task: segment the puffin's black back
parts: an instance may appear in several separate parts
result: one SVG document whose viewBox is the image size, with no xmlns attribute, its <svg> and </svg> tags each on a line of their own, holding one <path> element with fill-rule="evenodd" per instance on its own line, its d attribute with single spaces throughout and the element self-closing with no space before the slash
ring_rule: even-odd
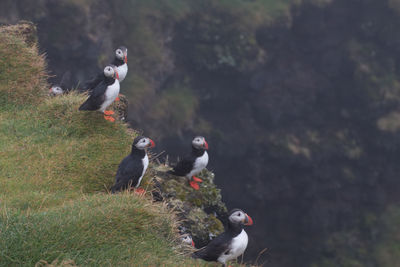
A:
<svg viewBox="0 0 400 267">
<path fill-rule="evenodd" d="M 172 171 L 168 171 L 168 173 L 179 176 L 185 176 L 191 172 L 194 166 L 195 160 L 203 155 L 205 151 L 204 149 L 199 149 L 192 147 L 192 153 L 182 158 L 173 169 Z"/>
<path fill-rule="evenodd" d="M 115 180 L 115 185 L 111 189 L 112 193 L 126 189 L 130 186 L 136 186 L 143 172 L 144 167 L 142 161 L 146 154 L 145 150 L 138 149 L 134 146 L 139 140 L 143 138 L 143 135 L 135 138 L 132 145 L 132 149 L 131 154 L 124 158 L 119 165 Z"/>
<path fill-rule="evenodd" d="M 89 110 L 91 111 L 98 110 L 101 106 L 105 99 L 105 95 L 104 95 L 106 91 L 108 86 L 112 85 L 115 81 L 115 79 L 113 78 L 105 77 L 103 74 L 103 78 L 101 82 L 95 87 L 87 100 L 80 106 L 79 110 Z"/>
</svg>

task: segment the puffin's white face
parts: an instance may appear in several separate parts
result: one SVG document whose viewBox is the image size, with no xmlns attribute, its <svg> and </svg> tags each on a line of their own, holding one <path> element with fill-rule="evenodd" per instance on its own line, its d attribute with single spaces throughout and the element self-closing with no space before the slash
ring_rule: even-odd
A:
<svg viewBox="0 0 400 267">
<path fill-rule="evenodd" d="M 155 146 L 155 145 L 154 141 L 149 138 L 145 137 L 143 137 L 138 140 L 137 139 L 135 144 L 134 142 L 134 146 L 137 148 L 142 150 L 149 147 L 151 148 Z"/>
<path fill-rule="evenodd" d="M 117 79 L 119 79 L 119 75 L 118 74 L 117 69 L 116 67 L 111 65 L 112 66 L 106 66 L 104 70 L 104 75 L 107 77 L 112 78 L 110 77 Z"/>
<path fill-rule="evenodd" d="M 111 66 L 106 66 L 104 70 L 104 75 L 107 77 L 114 77 L 115 72 L 113 67 Z"/>
<path fill-rule="evenodd" d="M 115 52 L 116 58 L 120 60 L 123 60 L 126 64 L 127 62 L 127 49 L 125 48 L 126 49 L 120 48 L 118 48 Z"/>
<path fill-rule="evenodd" d="M 252 225 L 253 223 L 253 222 L 250 216 L 249 216 L 241 210 L 235 210 L 229 217 L 229 221 L 235 224 Z"/>
<path fill-rule="evenodd" d="M 191 236 L 189 234 L 185 234 L 181 236 L 182 242 L 186 244 L 190 245 L 194 247 L 195 246 Z"/>
<path fill-rule="evenodd" d="M 50 91 L 50 94 L 55 95 L 60 95 L 64 93 L 64 91 L 61 87 L 57 86 L 52 86 L 54 87 L 51 87 L 49 91 Z"/>
<path fill-rule="evenodd" d="M 201 136 L 198 136 L 194 138 L 192 142 L 193 147 L 194 147 L 198 149 L 205 149 L 207 150 L 208 148 L 208 144 L 205 139 L 205 138 Z"/>
</svg>

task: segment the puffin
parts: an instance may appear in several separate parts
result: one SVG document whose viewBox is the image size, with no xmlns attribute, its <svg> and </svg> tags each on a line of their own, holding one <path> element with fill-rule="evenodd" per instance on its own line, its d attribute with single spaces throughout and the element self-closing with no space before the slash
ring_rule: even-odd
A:
<svg viewBox="0 0 400 267">
<path fill-rule="evenodd" d="M 206 261 L 214 261 L 222 263 L 224 267 L 227 262 L 236 258 L 243 254 L 247 247 L 248 241 L 248 236 L 244 229 L 244 226 L 249 226 L 253 224 L 253 219 L 243 211 L 239 209 L 233 209 L 229 214 L 228 223 L 225 228 L 225 232 L 215 238 L 211 240 L 209 244 L 193 253 L 191 257 L 202 259 Z"/>
<path fill-rule="evenodd" d="M 181 235 L 181 239 L 183 243 L 189 245 L 193 247 L 195 247 L 195 244 L 193 240 L 191 235 L 188 233 L 183 234 Z"/>
<path fill-rule="evenodd" d="M 68 71 L 64 73 L 59 84 L 55 84 L 51 86 L 49 90 L 49 94 L 52 96 L 56 96 L 61 95 L 67 92 L 67 88 L 66 83 L 70 78 L 70 71 Z"/>
<path fill-rule="evenodd" d="M 123 46 L 118 47 L 115 52 L 115 57 L 113 62 L 111 64 L 117 67 L 117 69 L 119 76 L 119 82 L 122 82 L 125 78 L 127 74 L 128 70 L 127 59 L 128 49 Z M 91 79 L 85 82 L 81 91 L 88 91 L 90 94 L 96 86 L 101 82 L 103 77 L 103 73 L 99 73 L 98 75 Z M 119 98 L 115 99 L 119 101 Z"/>
<path fill-rule="evenodd" d="M 114 114 L 114 112 L 110 110 L 106 112 L 106 108 L 113 103 L 118 96 L 120 89 L 119 79 L 119 75 L 117 71 L 117 67 L 113 65 L 107 65 L 104 70 L 102 79 L 96 86 L 88 98 L 79 108 L 79 110 L 94 111 L 99 111 L 104 113 L 104 118 L 109 121 L 113 122 L 116 120 L 110 116 Z"/>
<path fill-rule="evenodd" d="M 133 141 L 131 153 L 123 159 L 119 165 L 116 175 L 115 180 L 115 184 L 112 186 L 111 191 L 113 193 L 127 189 L 131 187 L 135 187 L 135 191 L 140 194 L 145 192 L 142 188 L 138 188 L 145 173 L 147 169 L 149 162 L 146 149 L 155 147 L 154 141 L 149 138 L 142 136 L 138 136 Z"/>
<path fill-rule="evenodd" d="M 116 66 L 119 74 L 120 79 L 119 80 L 121 83 L 125 78 L 127 74 L 128 70 L 127 60 L 128 50 L 125 46 L 121 46 L 115 50 L 115 57 L 113 62 L 111 63 Z"/>
<path fill-rule="evenodd" d="M 208 154 L 206 150 L 208 150 L 208 144 L 203 136 L 196 136 L 192 141 L 192 153 L 184 157 L 180 160 L 172 170 L 168 171 L 168 173 L 178 176 L 186 176 L 189 180 L 189 184 L 194 190 L 199 190 L 199 181 L 201 184 L 202 179 L 194 176 L 201 172 L 207 165 L 209 158 Z"/>
</svg>

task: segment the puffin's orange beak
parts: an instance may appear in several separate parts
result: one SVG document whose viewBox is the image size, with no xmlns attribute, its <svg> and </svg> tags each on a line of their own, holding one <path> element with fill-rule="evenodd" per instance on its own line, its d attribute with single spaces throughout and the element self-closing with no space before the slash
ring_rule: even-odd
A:
<svg viewBox="0 0 400 267">
<path fill-rule="evenodd" d="M 127 54 L 125 52 L 124 62 L 127 63 Z"/>
<path fill-rule="evenodd" d="M 52 86 L 49 90 L 49 93 L 52 93 Z"/>
<path fill-rule="evenodd" d="M 191 244 L 193 248 L 194 247 L 195 249 L 195 244 L 193 240 L 192 240 Z"/>
<path fill-rule="evenodd" d="M 149 139 L 150 143 L 150 148 L 156 147 L 155 146 L 155 142 L 153 140 Z"/>
<path fill-rule="evenodd" d="M 117 70 L 115 70 L 115 75 L 116 79 L 120 80 L 119 79 L 119 75 Z"/>
<path fill-rule="evenodd" d="M 248 226 L 252 225 L 253 223 L 253 222 L 252 218 L 248 215 L 246 213 L 246 217 L 245 222 L 244 224 Z"/>
<path fill-rule="evenodd" d="M 204 143 L 204 145 L 203 145 L 206 150 L 208 150 L 208 144 L 205 140 Z"/>
</svg>

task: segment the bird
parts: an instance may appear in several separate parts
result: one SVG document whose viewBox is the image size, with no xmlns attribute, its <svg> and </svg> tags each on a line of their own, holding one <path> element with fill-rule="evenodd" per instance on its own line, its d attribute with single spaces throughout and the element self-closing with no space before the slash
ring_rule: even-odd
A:
<svg viewBox="0 0 400 267">
<path fill-rule="evenodd" d="M 118 96 L 120 90 L 119 77 L 116 66 L 112 65 L 107 65 L 104 70 L 102 79 L 93 90 L 86 101 L 79 107 L 79 110 L 98 111 L 104 113 L 104 119 L 112 122 L 116 120 L 110 116 L 114 114 L 114 112 L 110 110 L 106 112 L 106 108 L 113 103 Z"/>
<path fill-rule="evenodd" d="M 128 49 L 123 46 L 118 47 L 115 52 L 115 56 L 114 60 L 111 64 L 117 67 L 118 72 L 119 76 L 119 82 L 122 82 L 125 78 L 127 74 L 128 70 L 127 59 Z M 85 82 L 80 90 L 84 92 L 86 91 L 90 94 L 97 85 L 101 82 L 103 77 L 103 73 L 99 73 L 98 75 Z M 115 100 L 119 100 L 118 98 Z"/>
<path fill-rule="evenodd" d="M 115 50 L 115 57 L 113 62 L 111 63 L 117 67 L 120 78 L 120 82 L 122 82 L 125 78 L 127 74 L 128 70 L 127 60 L 128 50 L 125 46 L 121 46 Z"/>
<path fill-rule="evenodd" d="M 224 267 L 227 262 L 236 258 L 243 254 L 247 247 L 248 241 L 248 236 L 244 229 L 244 225 L 249 226 L 253 224 L 252 218 L 243 211 L 239 209 L 233 209 L 229 214 L 228 223 L 225 229 L 225 232 L 218 236 L 212 240 L 204 247 L 198 250 L 192 254 L 192 257 L 202 259 L 206 261 L 216 261 L 222 263 Z"/>
<path fill-rule="evenodd" d="M 69 81 L 71 74 L 70 76 L 70 71 L 68 71 L 64 73 L 59 84 L 55 84 L 50 87 L 49 92 L 50 95 L 55 96 L 61 95 L 67 92 L 67 88 L 66 84 L 68 79 Z"/>
<path fill-rule="evenodd" d="M 186 234 L 182 234 L 181 237 L 182 242 L 193 247 L 195 247 L 195 244 L 192 238 L 192 236 L 188 233 L 184 233 Z"/>
<path fill-rule="evenodd" d="M 141 188 L 138 188 L 145 173 L 147 169 L 149 162 L 146 149 L 155 147 L 154 141 L 149 138 L 142 136 L 138 136 L 133 141 L 131 153 L 123 159 L 119 165 L 116 175 L 115 179 L 115 183 L 112 187 L 110 192 L 114 193 L 131 187 L 135 187 L 137 193 L 142 193 L 145 191 Z"/>
<path fill-rule="evenodd" d="M 194 190 L 199 190 L 198 182 L 202 183 L 202 179 L 194 176 L 201 172 L 207 165 L 209 158 L 208 154 L 206 150 L 208 150 L 208 144 L 203 136 L 196 136 L 192 141 L 192 153 L 182 158 L 176 165 L 172 170 L 168 171 L 168 173 L 178 176 L 186 176 L 189 180 L 189 184 Z"/>
</svg>

